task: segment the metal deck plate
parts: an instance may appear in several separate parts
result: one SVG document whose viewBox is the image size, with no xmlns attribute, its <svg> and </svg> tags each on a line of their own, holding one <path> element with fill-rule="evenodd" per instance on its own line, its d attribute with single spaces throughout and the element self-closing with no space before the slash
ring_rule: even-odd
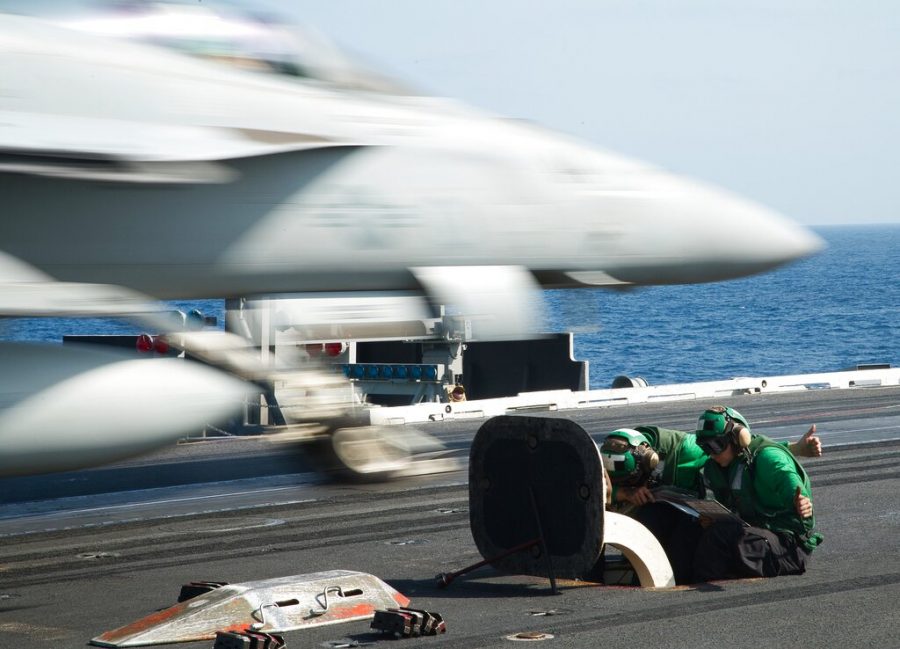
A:
<svg viewBox="0 0 900 649">
<path fill-rule="evenodd" d="M 271 633 L 370 618 L 376 609 L 409 605 L 409 599 L 375 576 L 365 573 L 343 570 L 334 570 L 259 581 L 224 585 L 92 639 L 91 644 L 106 647 L 125 647 L 195 641 L 215 638 L 216 631 L 237 631 L 254 630 Z"/>
</svg>

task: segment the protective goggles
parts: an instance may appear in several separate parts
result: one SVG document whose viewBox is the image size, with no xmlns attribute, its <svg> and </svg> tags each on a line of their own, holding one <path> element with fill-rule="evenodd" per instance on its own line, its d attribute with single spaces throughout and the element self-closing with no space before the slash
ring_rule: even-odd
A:
<svg viewBox="0 0 900 649">
<path fill-rule="evenodd" d="M 697 441 L 697 445 L 709 456 L 717 455 L 727 449 L 730 443 L 729 435 L 721 435 L 723 436 L 698 438 Z"/>
<path fill-rule="evenodd" d="M 603 442 L 601 446 L 601 452 L 613 454 L 622 454 L 628 452 L 632 447 L 627 440 L 617 437 L 608 437 Z"/>
</svg>

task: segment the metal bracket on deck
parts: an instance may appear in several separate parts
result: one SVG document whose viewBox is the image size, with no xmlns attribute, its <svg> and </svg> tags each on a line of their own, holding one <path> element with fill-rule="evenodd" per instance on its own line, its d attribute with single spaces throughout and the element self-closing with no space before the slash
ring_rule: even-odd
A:
<svg viewBox="0 0 900 649">
<path fill-rule="evenodd" d="M 659 588 L 675 586 L 673 571 L 664 550 L 654 535 L 642 524 L 633 518 L 613 512 L 605 512 L 604 543 L 619 549 L 632 566 L 642 587 L 652 587 Z"/>
<path fill-rule="evenodd" d="M 108 631 L 90 640 L 91 644 L 106 647 L 127 647 L 214 639 L 219 631 L 247 631 L 278 633 L 310 627 L 371 618 L 375 610 L 408 606 L 409 599 L 373 575 L 353 571 L 335 570 L 259 581 L 224 585 L 114 630 Z"/>
</svg>

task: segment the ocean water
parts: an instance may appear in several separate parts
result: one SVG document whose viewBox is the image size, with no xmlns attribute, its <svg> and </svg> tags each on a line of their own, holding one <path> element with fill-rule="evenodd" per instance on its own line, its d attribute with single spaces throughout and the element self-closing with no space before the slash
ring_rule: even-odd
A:
<svg viewBox="0 0 900 649">
<path fill-rule="evenodd" d="M 651 287 L 622 292 L 596 289 L 546 291 L 548 331 L 575 331 L 575 359 L 589 361 L 591 388 L 609 387 L 615 375 L 641 376 L 651 385 L 727 378 L 832 371 L 869 363 L 900 364 L 900 224 L 896 225 L 823 227 L 815 229 L 830 245 L 823 253 L 767 274 L 726 282 L 696 285 Z M 140 333 L 131 323 L 112 320 L 84 319 L 32 318 L 7 320 L 0 325 L 0 340 L 61 341 L 62 334 L 87 334 Z M 224 322 L 224 303 L 218 300 L 199 302 L 171 302 L 172 307 L 186 311 L 195 308 Z"/>
<path fill-rule="evenodd" d="M 609 387 L 614 375 L 642 376 L 651 385 L 679 382 L 840 370 L 868 363 L 900 364 L 900 225 L 840 226 L 815 228 L 830 246 L 820 254 L 766 274 L 725 282 L 695 285 L 650 287 L 623 293 L 599 290 L 573 291 L 547 291 L 552 330 L 575 330 L 575 359 L 590 361 L 591 388 Z"/>
</svg>

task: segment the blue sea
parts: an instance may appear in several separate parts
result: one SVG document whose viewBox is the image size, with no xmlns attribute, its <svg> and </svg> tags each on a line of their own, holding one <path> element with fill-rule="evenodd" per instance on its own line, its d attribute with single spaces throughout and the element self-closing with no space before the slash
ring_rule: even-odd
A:
<svg viewBox="0 0 900 649">
<path fill-rule="evenodd" d="M 872 363 L 900 364 L 900 225 L 872 226 L 841 226 L 814 228 L 830 246 L 818 255 L 765 274 L 732 281 L 708 284 L 652 287 L 624 293 L 605 291 L 548 291 L 553 329 L 575 330 L 575 358 L 590 361 L 591 388 L 609 387 L 614 375 L 642 376 L 650 385 L 729 378 L 831 371 Z"/>
<path fill-rule="evenodd" d="M 589 361 L 591 389 L 609 387 L 613 378 L 621 374 L 643 377 L 650 385 L 727 378 L 832 371 L 873 363 L 900 363 L 900 225 L 816 227 L 829 246 L 823 253 L 764 275 L 713 284 L 651 287 L 622 292 L 599 289 L 546 290 L 548 331 L 575 331 L 575 359 Z M 140 333 L 130 323 L 111 320 L 9 319 L 2 324 L 0 340 L 61 341 L 63 334 Z M 224 303 L 217 301 L 170 303 L 185 312 L 195 308 L 224 321 Z"/>
</svg>

